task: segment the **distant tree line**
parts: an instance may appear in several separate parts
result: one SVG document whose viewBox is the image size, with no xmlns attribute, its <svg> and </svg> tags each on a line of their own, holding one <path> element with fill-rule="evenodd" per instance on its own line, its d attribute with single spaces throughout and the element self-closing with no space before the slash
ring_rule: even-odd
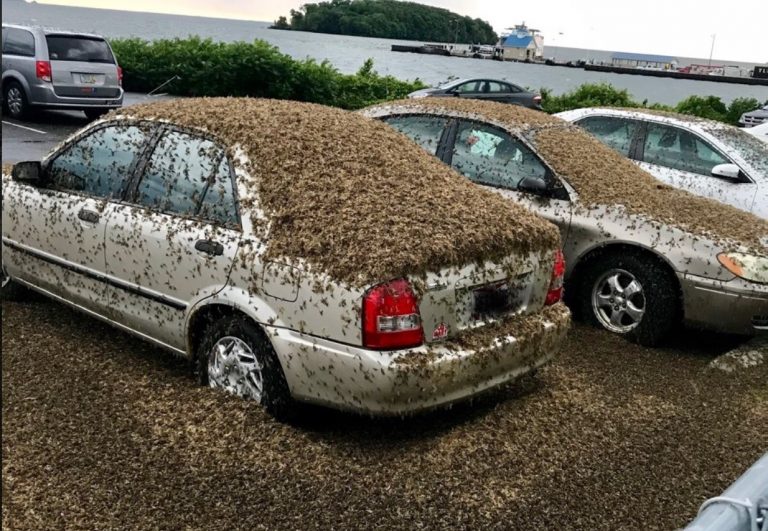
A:
<svg viewBox="0 0 768 531">
<path fill-rule="evenodd" d="M 304 4 L 299 10 L 290 10 L 290 22 L 284 17 L 280 17 L 271 28 L 335 34 L 451 43 L 453 42 L 483 44 L 495 44 L 499 38 L 488 22 L 459 15 L 448 10 L 410 2 L 391 0 L 332 0 L 324 2 Z"/>
</svg>

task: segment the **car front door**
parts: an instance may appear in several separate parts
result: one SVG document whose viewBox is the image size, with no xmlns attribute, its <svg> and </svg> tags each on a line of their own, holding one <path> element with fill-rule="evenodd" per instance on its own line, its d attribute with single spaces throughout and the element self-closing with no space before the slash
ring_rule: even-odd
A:
<svg viewBox="0 0 768 531">
<path fill-rule="evenodd" d="M 758 186 L 748 178 L 743 176 L 737 179 L 714 177 L 711 172 L 714 167 L 721 164 L 733 164 L 733 162 L 718 150 L 709 142 L 692 132 L 672 125 L 653 122 L 647 122 L 646 128 L 639 155 L 639 165 L 662 181 L 700 196 L 711 198 L 734 206 L 746 211 L 751 211 Z"/>
<path fill-rule="evenodd" d="M 554 173 L 525 142 L 494 126 L 470 120 L 457 120 L 453 126 L 443 160 L 474 182 L 484 186 L 520 204 L 557 225 L 561 233 L 561 242 L 566 243 L 571 221 L 571 203 L 564 187 Z"/>
<path fill-rule="evenodd" d="M 110 287 L 109 298 L 110 309 L 125 325 L 178 351 L 185 351 L 184 323 L 187 309 L 197 302 L 215 294 L 225 286 L 241 239 L 241 232 L 232 167 L 223 149 L 210 139 L 184 131 L 166 128 L 161 133 L 132 186 L 126 204 L 118 206 L 110 217 L 106 233 L 107 271 L 120 282 Z"/>
<path fill-rule="evenodd" d="M 4 206 L 3 227 L 6 267 L 12 268 L 15 276 L 55 295 L 101 315 L 106 311 L 106 290 L 109 280 L 106 268 L 104 246 L 105 229 L 127 187 L 129 179 L 137 164 L 151 134 L 151 127 L 142 125 L 104 125 L 71 142 L 50 157 L 43 168 L 43 187 L 14 184 L 14 191 Z"/>
</svg>

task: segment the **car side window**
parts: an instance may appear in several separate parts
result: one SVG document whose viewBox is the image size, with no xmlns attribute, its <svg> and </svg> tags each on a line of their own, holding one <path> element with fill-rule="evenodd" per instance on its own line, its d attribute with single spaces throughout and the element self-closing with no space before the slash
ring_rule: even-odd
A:
<svg viewBox="0 0 768 531">
<path fill-rule="evenodd" d="M 34 57 L 35 53 L 35 43 L 33 34 L 31 32 L 17 28 L 7 28 L 7 34 L 5 28 L 3 31 L 5 34 L 4 39 L 3 54 Z"/>
<path fill-rule="evenodd" d="M 447 119 L 433 116 L 424 116 L 414 115 L 412 116 L 397 116 L 385 118 L 384 121 L 388 124 L 409 137 L 429 153 L 434 155 L 436 154 L 438 145 L 444 129 L 448 121 Z"/>
<path fill-rule="evenodd" d="M 472 81 L 460 85 L 454 89 L 456 92 L 463 93 L 473 93 L 480 92 L 479 84 L 480 86 L 482 82 L 476 81 Z"/>
<path fill-rule="evenodd" d="M 56 156 L 47 167 L 48 176 L 52 187 L 102 198 L 115 198 L 121 196 L 129 178 L 132 168 L 144 149 L 148 133 L 142 126 L 106 126 L 73 143 Z"/>
<path fill-rule="evenodd" d="M 649 122 L 644 149 L 644 161 L 649 163 L 683 171 L 709 176 L 715 165 L 731 163 L 708 143 L 703 140 L 693 133 L 677 127 Z"/>
<path fill-rule="evenodd" d="M 470 121 L 459 122 L 452 158 L 452 166 L 461 173 L 476 183 L 515 190 L 524 178 L 529 177 L 547 180 L 547 169 L 531 150 L 524 144 L 507 133 L 494 127 Z"/>
<path fill-rule="evenodd" d="M 612 148 L 625 156 L 629 157 L 632 145 L 632 141 L 636 134 L 639 126 L 639 122 L 622 118 L 600 116 L 602 117 L 588 117 L 575 122 L 580 126 L 586 130 L 607 146 Z"/>
<path fill-rule="evenodd" d="M 488 86 L 488 92 L 495 93 L 509 93 L 510 91 L 508 85 L 498 82 L 491 81 L 487 82 Z"/>
<path fill-rule="evenodd" d="M 238 214 L 235 202 L 235 197 L 233 189 L 233 181 L 229 162 L 226 156 L 223 156 L 217 168 L 209 182 L 203 196 L 198 214 L 199 217 L 225 225 L 231 226 L 239 224 Z"/>
<path fill-rule="evenodd" d="M 231 214 L 230 209 L 225 203 L 231 200 L 231 207 L 234 207 L 231 184 L 227 185 L 220 177 L 219 173 L 224 171 L 222 168 L 223 150 L 210 140 L 178 131 L 168 131 L 158 142 L 150 157 L 138 186 L 136 200 L 140 204 L 155 210 L 183 216 L 198 216 L 207 191 L 211 188 L 211 196 L 204 211 L 214 216 L 221 215 L 227 219 Z M 220 199 L 215 198 L 218 192 Z"/>
</svg>

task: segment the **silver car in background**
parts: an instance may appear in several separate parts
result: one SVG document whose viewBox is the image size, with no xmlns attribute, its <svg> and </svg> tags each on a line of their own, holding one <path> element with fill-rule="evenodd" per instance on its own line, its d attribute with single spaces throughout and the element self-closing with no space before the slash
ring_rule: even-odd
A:
<svg viewBox="0 0 768 531">
<path fill-rule="evenodd" d="M 31 108 L 82 110 L 91 119 L 97 118 L 112 109 L 121 107 L 123 102 L 122 74 L 109 43 L 99 35 L 66 32 L 36 27 L 2 24 L 2 86 L 3 110 L 13 118 L 22 119 Z"/>
<path fill-rule="evenodd" d="M 589 132 L 602 142 L 633 161 L 660 181 L 700 196 L 717 200 L 768 220 L 768 147 L 741 129 L 721 123 L 692 116 L 640 109 L 586 108 L 558 113 L 559 118 L 575 123 Z"/>
<path fill-rule="evenodd" d="M 446 99 L 431 101 L 424 99 L 381 104 L 359 111 L 366 116 L 384 121 L 411 139 L 474 182 L 532 210 L 560 228 L 567 268 L 565 280 L 566 297 L 575 314 L 603 328 L 649 346 L 659 345 L 674 332 L 679 322 L 729 333 L 750 335 L 768 333 L 768 224 L 753 215 L 664 186 L 576 127 L 542 113 L 490 103 Z M 697 216 L 710 220 L 707 225 L 737 226 L 730 233 L 758 233 L 748 250 L 732 235 L 720 237 L 710 230 L 690 230 L 686 225 L 695 225 Z M 679 210 L 684 222 L 658 221 L 671 211 Z M 666 202 L 665 214 L 654 214 L 653 204 Z M 628 204 L 646 205 L 646 213 Z M 644 192 L 643 197 L 632 197 L 633 192 Z M 515 222 L 500 218 L 499 223 Z"/>
</svg>

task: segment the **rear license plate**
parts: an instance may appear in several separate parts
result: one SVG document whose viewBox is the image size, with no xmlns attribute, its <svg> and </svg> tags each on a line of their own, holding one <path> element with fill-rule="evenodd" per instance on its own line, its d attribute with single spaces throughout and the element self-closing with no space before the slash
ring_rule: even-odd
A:
<svg viewBox="0 0 768 531">
<path fill-rule="evenodd" d="M 81 83 L 86 84 L 95 84 L 97 80 L 95 75 L 87 74 L 80 74 L 80 79 Z"/>
<path fill-rule="evenodd" d="M 513 289 L 507 281 L 503 281 L 478 288 L 473 291 L 474 304 L 473 317 L 475 320 L 498 316 L 512 311 L 517 302 L 517 290 Z"/>
</svg>

